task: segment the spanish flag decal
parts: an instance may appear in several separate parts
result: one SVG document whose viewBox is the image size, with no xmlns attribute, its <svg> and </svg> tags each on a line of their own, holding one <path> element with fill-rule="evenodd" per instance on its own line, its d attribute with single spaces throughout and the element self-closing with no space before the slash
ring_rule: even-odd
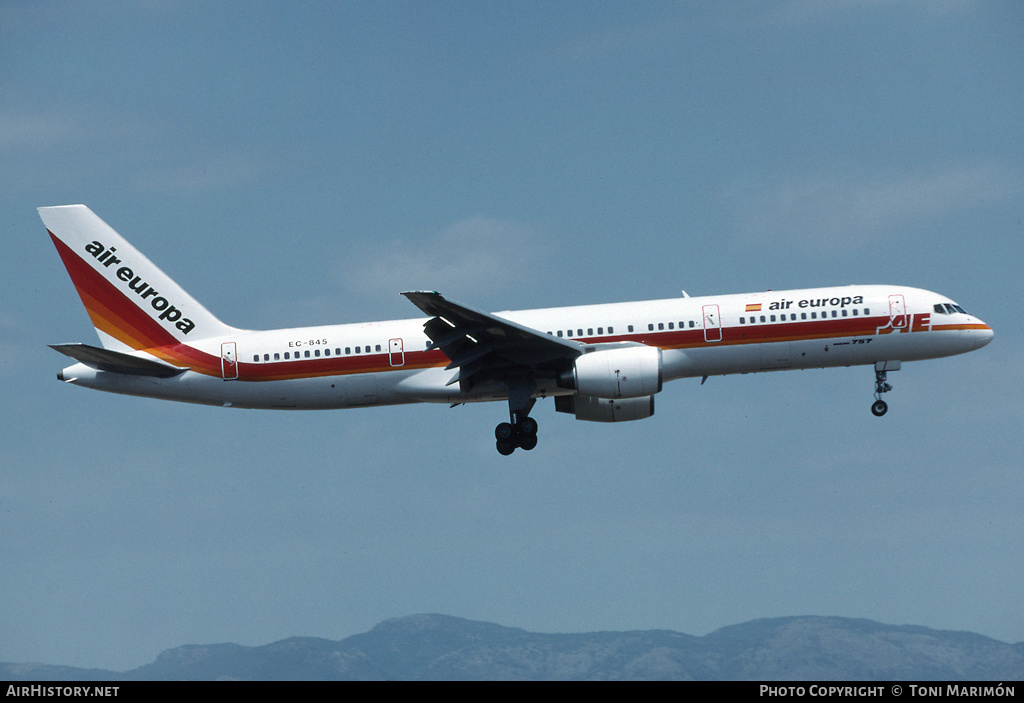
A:
<svg viewBox="0 0 1024 703">
<path fill-rule="evenodd" d="M 745 312 L 759 312 L 762 308 L 762 304 L 747 304 L 745 308 Z"/>
</svg>

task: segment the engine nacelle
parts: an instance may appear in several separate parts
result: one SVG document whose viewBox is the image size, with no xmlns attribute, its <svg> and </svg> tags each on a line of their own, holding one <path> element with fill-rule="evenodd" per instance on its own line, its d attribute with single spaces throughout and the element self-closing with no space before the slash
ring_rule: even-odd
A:
<svg viewBox="0 0 1024 703">
<path fill-rule="evenodd" d="M 556 411 L 573 413 L 577 420 L 600 422 L 621 422 L 648 418 L 654 414 L 654 395 L 637 398 L 612 399 L 583 396 L 559 396 L 555 398 Z"/>
<path fill-rule="evenodd" d="M 576 359 L 571 374 L 565 373 L 559 380 L 559 386 L 573 389 L 581 396 L 608 399 L 639 398 L 653 395 L 662 389 L 662 356 L 660 348 L 645 346 L 630 346 L 596 351 L 585 354 Z"/>
</svg>

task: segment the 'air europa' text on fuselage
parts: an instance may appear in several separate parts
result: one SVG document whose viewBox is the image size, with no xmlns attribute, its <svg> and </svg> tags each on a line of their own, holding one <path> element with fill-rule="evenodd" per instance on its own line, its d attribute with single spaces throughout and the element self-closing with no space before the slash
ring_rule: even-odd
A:
<svg viewBox="0 0 1024 703">
<path fill-rule="evenodd" d="M 863 295 L 838 297 L 810 299 L 802 299 L 796 302 L 797 307 L 802 308 L 826 307 L 826 306 L 843 308 L 849 305 L 858 305 L 862 304 L 864 300 Z M 782 300 L 773 302 L 768 305 L 768 310 L 785 310 L 790 308 L 795 302 L 791 300 Z"/>
</svg>

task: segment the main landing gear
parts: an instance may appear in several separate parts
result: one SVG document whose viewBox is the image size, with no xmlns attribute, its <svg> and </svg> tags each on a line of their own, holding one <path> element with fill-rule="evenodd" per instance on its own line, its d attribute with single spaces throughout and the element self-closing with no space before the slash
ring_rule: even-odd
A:
<svg viewBox="0 0 1024 703">
<path fill-rule="evenodd" d="M 536 401 L 532 396 L 533 386 L 532 382 L 509 383 L 509 396 L 510 422 L 503 422 L 497 425 L 495 429 L 496 447 L 498 452 L 505 456 L 512 454 L 517 447 L 526 450 L 533 450 L 537 445 L 538 422 L 528 415 Z"/>
<path fill-rule="evenodd" d="M 527 450 L 531 450 L 536 447 L 538 441 L 537 437 L 538 423 L 533 418 L 525 417 L 514 424 L 507 422 L 499 423 L 495 429 L 496 447 L 499 453 L 506 456 L 512 454 L 517 447 Z"/>
<path fill-rule="evenodd" d="M 880 417 L 886 414 L 888 407 L 887 403 L 881 399 L 881 394 L 891 391 L 892 387 L 887 381 L 887 371 L 894 371 L 899 370 L 901 365 L 899 361 L 890 361 L 888 362 L 877 362 L 875 365 L 875 400 L 871 407 L 871 411 L 876 417 Z"/>
</svg>

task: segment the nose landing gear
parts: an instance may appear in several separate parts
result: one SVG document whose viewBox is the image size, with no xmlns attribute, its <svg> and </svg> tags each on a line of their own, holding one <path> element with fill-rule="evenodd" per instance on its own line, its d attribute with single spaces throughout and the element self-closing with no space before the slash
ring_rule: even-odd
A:
<svg viewBox="0 0 1024 703">
<path fill-rule="evenodd" d="M 887 403 L 881 399 L 881 394 L 891 391 L 892 387 L 887 381 L 887 371 L 899 371 L 901 364 L 899 361 L 889 361 L 875 363 L 875 401 L 871 407 L 871 411 L 876 417 L 880 417 L 886 414 L 888 407 Z"/>
</svg>

